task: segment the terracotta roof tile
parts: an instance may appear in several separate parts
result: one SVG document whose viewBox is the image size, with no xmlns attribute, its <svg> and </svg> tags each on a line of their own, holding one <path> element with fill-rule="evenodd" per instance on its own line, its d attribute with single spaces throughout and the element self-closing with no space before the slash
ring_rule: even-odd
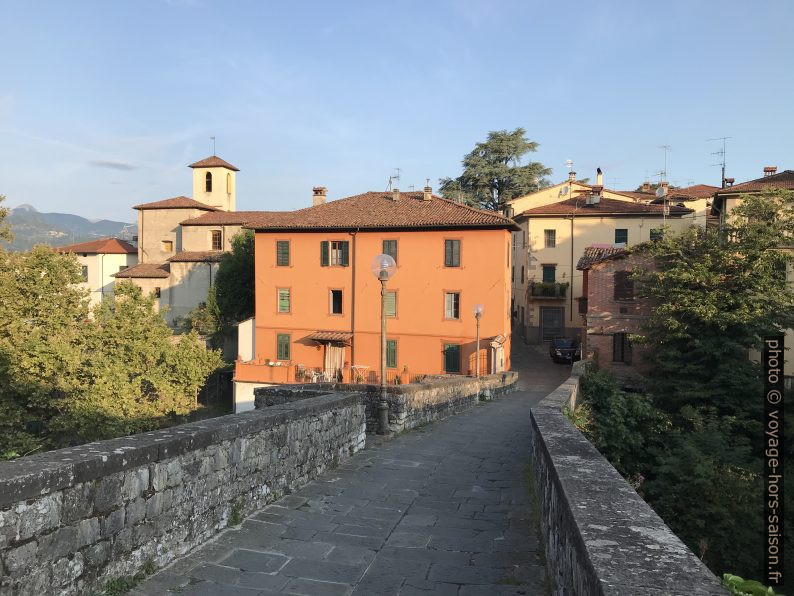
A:
<svg viewBox="0 0 794 596">
<path fill-rule="evenodd" d="M 167 260 L 169 262 L 220 262 L 225 253 L 222 251 L 182 251 Z"/>
<path fill-rule="evenodd" d="M 142 263 L 120 271 L 112 276 L 118 278 L 168 278 L 170 274 L 170 269 L 168 264 Z"/>
<path fill-rule="evenodd" d="M 677 200 L 682 201 L 699 199 L 712 197 L 721 187 L 701 184 L 691 186 L 677 189 L 671 189 L 667 196 L 668 200 Z"/>
<path fill-rule="evenodd" d="M 114 238 L 105 238 L 97 240 L 74 244 L 55 248 L 56 251 L 66 253 L 106 254 L 137 254 L 137 247 L 125 241 Z"/>
<path fill-rule="evenodd" d="M 663 216 L 663 205 L 657 205 L 624 201 L 615 199 L 601 198 L 599 203 L 592 205 L 587 205 L 584 197 L 577 197 L 555 203 L 526 210 L 516 217 L 529 216 L 551 216 L 568 215 L 575 212 L 576 217 L 601 216 L 610 214 L 621 215 L 654 215 Z M 670 206 L 670 216 L 679 216 L 692 213 L 692 209 L 676 206 Z"/>
<path fill-rule="evenodd" d="M 233 171 L 239 171 L 238 168 L 230 164 L 224 160 L 216 156 L 211 156 L 201 160 L 189 165 L 188 167 L 195 168 L 218 167 L 223 167 Z"/>
<path fill-rule="evenodd" d="M 786 170 L 777 174 L 767 176 L 725 188 L 716 190 L 716 194 L 720 195 L 729 194 L 739 194 L 749 192 L 761 192 L 767 190 L 774 190 L 779 189 L 790 190 L 794 190 L 794 170 Z"/>
<path fill-rule="evenodd" d="M 624 246 L 604 245 L 593 245 L 585 248 L 583 255 L 579 260 L 577 264 L 577 270 L 583 270 L 588 269 L 595 263 L 627 254 L 627 250 Z"/>
<path fill-rule="evenodd" d="M 175 209 L 184 208 L 199 209 L 207 211 L 217 211 L 217 209 L 215 208 L 185 196 L 179 196 L 173 198 L 152 202 L 140 204 L 133 207 L 135 209 Z"/>
<path fill-rule="evenodd" d="M 391 193 L 371 191 L 319 205 L 289 212 L 264 212 L 247 222 L 246 227 L 258 230 L 343 229 L 405 229 L 418 228 L 425 229 L 444 228 L 448 229 L 471 228 L 517 228 L 513 221 L 495 212 L 472 208 L 456 202 L 435 196 L 429 201 L 423 201 L 423 191 L 401 192 L 399 200 L 393 202 Z"/>
<path fill-rule="evenodd" d="M 263 211 L 215 211 L 202 214 L 203 215 L 182 221 L 179 225 L 243 225 L 257 217 L 264 216 L 271 212 Z"/>
</svg>

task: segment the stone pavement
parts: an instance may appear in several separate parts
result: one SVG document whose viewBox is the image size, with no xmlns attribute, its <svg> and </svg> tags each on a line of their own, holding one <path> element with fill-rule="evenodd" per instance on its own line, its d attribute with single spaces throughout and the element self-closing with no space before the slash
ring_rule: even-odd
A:
<svg viewBox="0 0 794 596">
<path fill-rule="evenodd" d="M 173 592 L 188 596 L 264 595 L 280 593 L 306 595 L 458 595 L 544 594 L 545 570 L 538 556 L 538 539 L 530 517 L 527 482 L 529 407 L 567 377 L 570 367 L 552 364 L 543 349 L 521 346 L 513 365 L 523 373 L 522 391 L 480 405 L 467 412 L 390 439 L 373 441 L 366 449 L 293 494 L 279 500 L 142 583 L 132 594 L 160 595 Z"/>
</svg>

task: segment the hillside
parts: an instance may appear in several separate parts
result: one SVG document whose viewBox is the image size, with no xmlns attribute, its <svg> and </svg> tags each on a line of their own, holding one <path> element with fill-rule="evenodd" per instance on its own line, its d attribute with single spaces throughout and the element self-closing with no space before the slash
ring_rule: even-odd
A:
<svg viewBox="0 0 794 596">
<path fill-rule="evenodd" d="M 131 240 L 133 235 L 137 235 L 137 228 L 135 224 L 106 220 L 93 221 L 77 215 L 65 213 L 39 213 L 33 206 L 24 204 L 10 210 L 5 222 L 10 225 L 15 237 L 9 248 L 13 250 L 28 250 L 37 244 L 48 244 L 52 246 L 59 246 L 111 236 Z"/>
</svg>

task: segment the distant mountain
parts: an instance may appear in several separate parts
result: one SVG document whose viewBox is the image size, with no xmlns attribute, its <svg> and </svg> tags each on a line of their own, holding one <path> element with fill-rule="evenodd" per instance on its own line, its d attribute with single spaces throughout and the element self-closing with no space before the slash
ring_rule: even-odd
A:
<svg viewBox="0 0 794 596">
<path fill-rule="evenodd" d="M 15 238 L 9 249 L 14 250 L 28 250 L 37 244 L 47 244 L 53 246 L 61 246 L 111 236 L 129 240 L 137 233 L 137 225 L 107 220 L 90 220 L 77 215 L 62 213 L 40 213 L 30 204 L 24 204 L 10 210 L 5 222 L 10 226 Z"/>
</svg>

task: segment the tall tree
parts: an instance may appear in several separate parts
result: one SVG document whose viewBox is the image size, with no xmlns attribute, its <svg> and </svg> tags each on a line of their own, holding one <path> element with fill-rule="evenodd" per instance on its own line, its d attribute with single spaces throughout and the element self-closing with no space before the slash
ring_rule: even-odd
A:
<svg viewBox="0 0 794 596">
<path fill-rule="evenodd" d="M 227 328 L 254 315 L 254 232 L 250 230 L 244 230 L 236 235 L 232 240 L 232 247 L 231 252 L 224 255 L 216 275 L 214 290 L 215 294 L 212 309 L 217 311 L 218 323 L 217 327 L 222 330 Z"/>
<path fill-rule="evenodd" d="M 524 195 L 549 185 L 545 177 L 551 174 L 551 170 L 538 162 L 530 162 L 522 165 L 522 159 L 526 154 L 537 150 L 538 143 L 527 139 L 525 130 L 520 127 L 511 132 L 506 130 L 489 132 L 487 140 L 476 144 L 475 149 L 465 156 L 462 163 L 464 172 L 457 178 L 444 178 L 440 180 L 440 189 L 443 196 L 450 199 L 461 200 L 473 206 L 498 211 L 504 209 L 507 201 L 515 197 Z"/>
</svg>

